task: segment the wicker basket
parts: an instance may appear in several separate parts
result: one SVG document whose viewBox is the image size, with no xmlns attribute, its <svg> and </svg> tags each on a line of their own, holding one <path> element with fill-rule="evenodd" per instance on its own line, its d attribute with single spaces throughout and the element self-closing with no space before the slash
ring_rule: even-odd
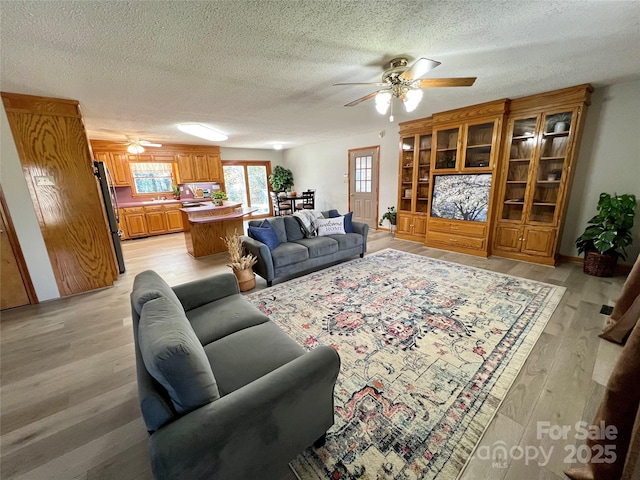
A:
<svg viewBox="0 0 640 480">
<path fill-rule="evenodd" d="M 610 277 L 614 275 L 617 262 L 617 256 L 609 254 L 601 254 L 596 251 L 586 251 L 583 269 L 584 273 L 595 276 L 602 277 Z"/>
<path fill-rule="evenodd" d="M 244 270 L 234 271 L 238 280 L 239 287 L 240 291 L 245 292 L 243 291 L 248 291 L 254 288 L 256 284 L 255 275 L 252 269 L 253 268 L 249 268 Z"/>
</svg>

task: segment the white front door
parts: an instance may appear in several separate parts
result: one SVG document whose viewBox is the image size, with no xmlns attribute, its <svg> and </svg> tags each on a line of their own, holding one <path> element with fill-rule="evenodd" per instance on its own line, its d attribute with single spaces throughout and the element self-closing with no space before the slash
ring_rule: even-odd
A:
<svg viewBox="0 0 640 480">
<path fill-rule="evenodd" d="M 370 227 L 375 229 L 377 224 L 379 168 L 379 146 L 349 150 L 349 210 L 353 212 L 353 220 L 358 222 L 367 223 Z"/>
</svg>

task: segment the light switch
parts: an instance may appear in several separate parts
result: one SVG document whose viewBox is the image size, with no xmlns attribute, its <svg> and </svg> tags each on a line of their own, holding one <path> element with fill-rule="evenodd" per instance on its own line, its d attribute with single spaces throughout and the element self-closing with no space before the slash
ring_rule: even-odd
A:
<svg viewBox="0 0 640 480">
<path fill-rule="evenodd" d="M 54 180 L 52 176 L 36 176 L 35 178 L 35 182 L 37 186 L 55 186 Z"/>
</svg>

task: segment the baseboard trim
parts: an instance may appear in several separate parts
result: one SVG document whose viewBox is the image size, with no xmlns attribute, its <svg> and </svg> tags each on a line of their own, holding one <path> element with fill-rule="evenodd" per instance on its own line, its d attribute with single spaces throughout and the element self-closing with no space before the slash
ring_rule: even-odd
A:
<svg viewBox="0 0 640 480">
<path fill-rule="evenodd" d="M 628 264 L 624 264 L 618 263 L 616 266 L 615 275 L 628 275 L 631 270 L 633 265 Z M 584 257 L 576 257 L 564 255 L 560 254 L 558 258 L 562 261 L 565 261 L 577 263 L 584 263 Z"/>
</svg>

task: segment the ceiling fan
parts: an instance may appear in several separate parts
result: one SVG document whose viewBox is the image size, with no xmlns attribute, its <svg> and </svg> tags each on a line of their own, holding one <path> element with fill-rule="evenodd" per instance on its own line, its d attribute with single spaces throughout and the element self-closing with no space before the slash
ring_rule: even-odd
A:
<svg viewBox="0 0 640 480">
<path fill-rule="evenodd" d="M 150 142 L 149 141 L 141 140 L 137 137 L 129 137 L 128 135 L 126 144 L 128 145 L 127 150 L 130 153 L 137 154 L 142 153 L 145 151 L 144 147 L 162 147 L 162 144 Z"/>
<path fill-rule="evenodd" d="M 477 77 L 440 78 L 432 79 L 420 79 L 427 73 L 442 63 L 426 58 L 420 58 L 409 67 L 407 58 L 399 57 L 391 60 L 388 68 L 384 71 L 381 82 L 361 82 L 339 83 L 333 85 L 372 85 L 385 87 L 344 105 L 348 106 L 354 106 L 375 96 L 377 112 L 385 115 L 391 105 L 390 121 L 393 121 L 393 107 L 391 102 L 392 98 L 397 98 L 403 101 L 407 113 L 415 110 L 422 98 L 422 88 L 443 87 L 455 87 L 472 86 Z"/>
</svg>

